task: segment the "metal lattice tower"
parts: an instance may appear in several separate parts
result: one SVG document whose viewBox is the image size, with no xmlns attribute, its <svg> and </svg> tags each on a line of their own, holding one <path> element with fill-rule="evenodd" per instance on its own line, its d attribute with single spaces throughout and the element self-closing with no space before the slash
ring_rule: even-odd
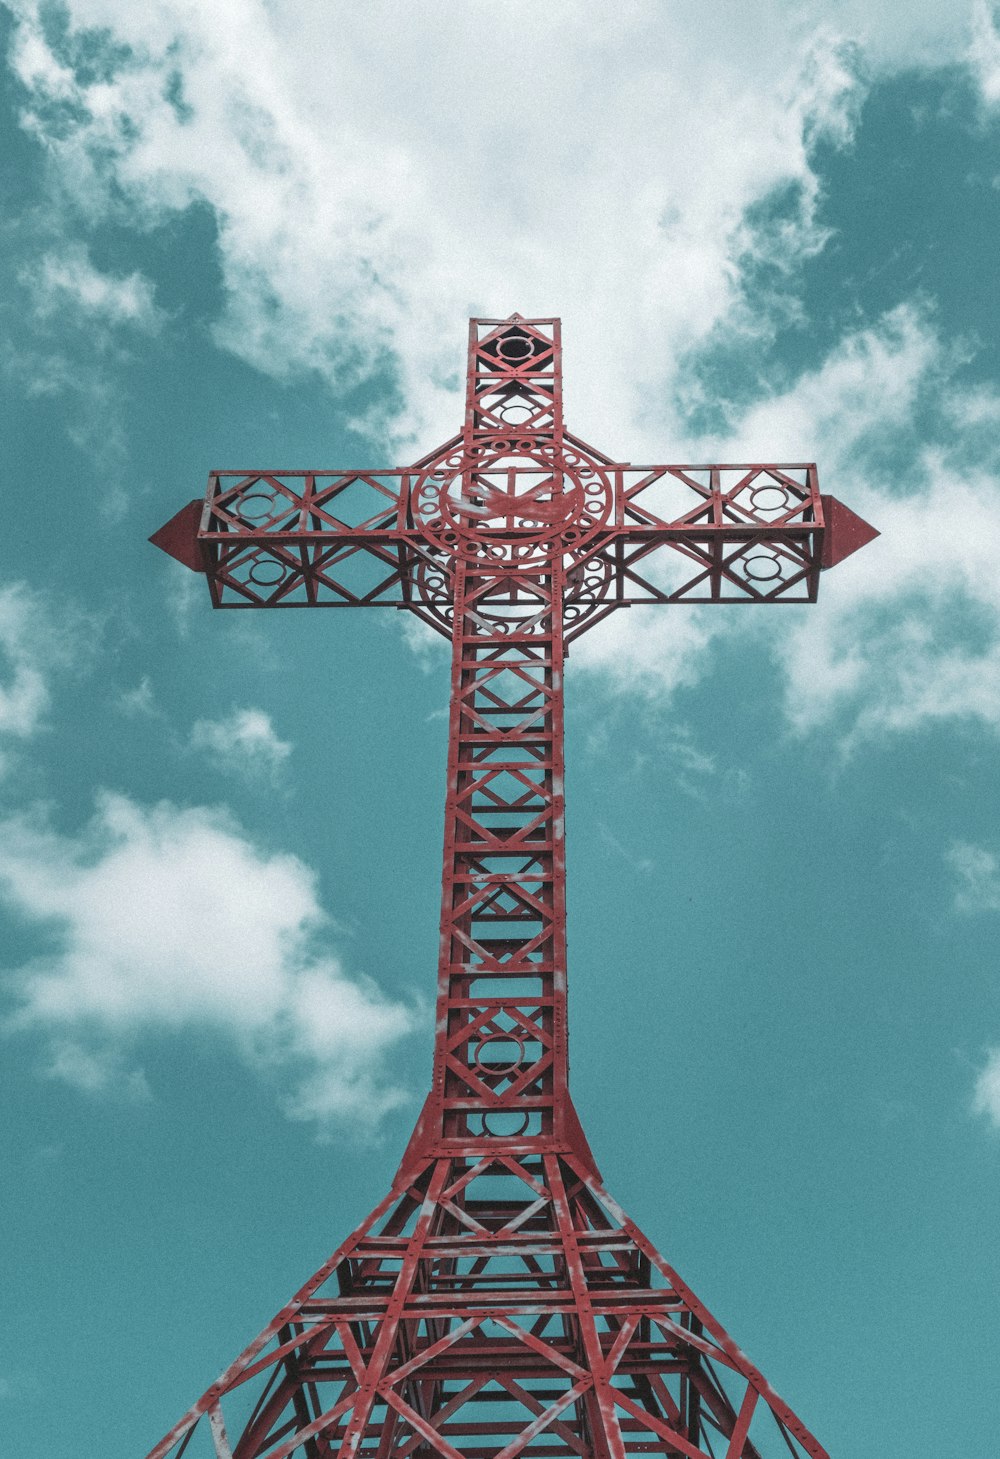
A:
<svg viewBox="0 0 1000 1459">
<path fill-rule="evenodd" d="M 877 534 L 819 487 L 814 465 L 649 466 L 619 465 L 563 429 L 559 320 L 471 320 L 464 431 L 409 469 L 386 471 L 212 472 L 205 500 L 187 505 L 151 540 L 207 577 L 215 607 L 390 606 L 408 609 L 451 639 L 453 649 L 437 1018 L 432 1089 L 388 1195 L 149 1455 L 149 1459 L 282 1459 L 298 1451 L 308 1459 L 618 1459 L 645 1453 L 701 1459 L 825 1458 L 824 1450 L 681 1279 L 604 1190 L 568 1092 L 562 674 L 566 645 L 607 614 L 630 604 L 815 601 L 821 572 Z"/>
</svg>

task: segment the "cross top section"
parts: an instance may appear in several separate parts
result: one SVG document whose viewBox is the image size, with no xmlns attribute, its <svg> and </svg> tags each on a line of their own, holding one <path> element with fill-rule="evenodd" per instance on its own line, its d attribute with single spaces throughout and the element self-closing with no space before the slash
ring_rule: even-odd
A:
<svg viewBox="0 0 1000 1459">
<path fill-rule="evenodd" d="M 515 571 L 562 556 L 565 561 L 579 561 L 614 514 L 615 493 L 606 458 L 577 442 L 567 442 L 563 431 L 560 320 L 525 320 L 516 315 L 505 321 L 472 319 L 470 329 L 465 428 L 459 441 L 447 444 L 426 461 L 411 494 L 413 516 L 440 553 L 480 566 Z"/>
</svg>

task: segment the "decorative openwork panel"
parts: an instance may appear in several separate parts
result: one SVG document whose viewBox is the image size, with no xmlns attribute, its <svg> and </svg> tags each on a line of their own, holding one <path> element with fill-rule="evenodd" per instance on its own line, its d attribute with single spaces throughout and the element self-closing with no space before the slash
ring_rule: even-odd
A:
<svg viewBox="0 0 1000 1459">
<path fill-rule="evenodd" d="M 501 320 L 472 319 L 470 325 L 466 402 L 466 420 L 462 444 L 467 458 L 510 451 L 512 444 L 533 452 L 558 452 L 563 444 L 561 356 L 561 328 L 559 319 Z"/>
<path fill-rule="evenodd" d="M 874 531 L 836 500 L 819 495 L 815 466 L 651 466 L 617 464 L 563 429 L 558 320 L 471 320 L 464 431 L 407 470 L 212 473 L 205 504 L 190 503 L 152 539 L 207 578 L 216 607 L 390 606 L 414 612 L 452 640 L 452 679 L 433 1085 L 389 1195 L 154 1449 L 148 1459 L 433 1459 L 619 1459 L 648 1454 L 695 1459 L 825 1459 L 825 1452 L 689 1289 L 604 1191 L 567 1088 L 563 670 L 566 644 L 616 608 L 643 603 L 812 601 L 821 571 L 872 538 Z"/>
<path fill-rule="evenodd" d="M 557 562 L 541 573 L 518 573 L 519 605 L 510 605 L 503 580 L 462 564 L 456 570 L 455 627 L 438 1010 L 438 1027 L 446 1031 L 437 1048 L 431 1108 L 426 1115 L 445 1141 L 519 1140 L 553 1136 L 566 1090 L 566 991 L 562 687 L 561 568 Z"/>
<path fill-rule="evenodd" d="M 458 446 L 422 471 L 212 473 L 198 537 L 216 607 L 389 606 L 419 611 L 448 633 L 456 561 L 529 574 L 558 556 L 563 566 L 563 602 L 572 622 L 622 606 L 654 602 L 802 602 L 816 599 L 824 540 L 824 507 L 814 466 L 626 467 L 603 464 L 566 445 L 558 471 L 544 460 L 506 455 L 493 445 L 469 470 Z"/>
</svg>

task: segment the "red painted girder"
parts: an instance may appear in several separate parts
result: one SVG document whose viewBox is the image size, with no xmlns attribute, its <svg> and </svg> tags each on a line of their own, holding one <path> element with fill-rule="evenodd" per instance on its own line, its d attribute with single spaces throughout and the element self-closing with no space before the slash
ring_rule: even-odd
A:
<svg viewBox="0 0 1000 1459">
<path fill-rule="evenodd" d="M 631 547 L 687 546 L 710 556 L 714 543 L 748 543 L 764 554 L 793 546 L 806 553 L 805 565 L 829 568 L 879 534 L 831 495 L 819 495 L 814 466 L 757 464 L 685 466 L 609 467 L 604 474 L 614 481 L 615 505 L 592 544 L 609 562 Z M 382 559 L 391 576 L 365 595 L 345 593 L 344 606 L 371 606 L 398 578 L 401 598 L 429 540 L 424 529 L 410 519 L 409 494 L 413 469 L 381 473 L 398 483 L 398 497 L 388 515 L 353 527 L 328 517 L 324 526 L 305 525 L 317 515 L 312 503 L 318 472 L 212 473 L 204 514 L 191 502 L 150 540 L 190 567 L 214 577 L 225 572 L 227 562 L 245 561 L 241 553 L 265 551 L 289 573 L 332 577 L 330 566 L 340 559 L 323 559 L 323 548 L 376 551 L 396 547 L 408 556 Z M 695 506 L 669 521 L 649 510 L 643 497 L 667 477 L 683 484 L 695 497 Z M 261 503 L 265 489 L 276 496 L 275 523 L 262 525 L 242 520 L 238 510 L 240 501 Z M 792 494 L 790 509 L 778 516 L 753 510 L 752 499 L 781 491 Z M 239 585 L 229 572 L 228 583 L 250 606 L 276 606 L 282 595 L 257 593 L 247 584 Z M 531 539 L 532 531 L 509 521 L 499 536 L 513 544 Z M 732 472 L 737 482 L 728 494 L 695 481 L 697 473 L 713 481 Z M 357 472 L 338 477 L 331 472 L 331 479 L 353 484 L 372 481 Z M 750 596 L 745 601 L 778 601 L 779 592 Z M 220 498 L 225 500 L 224 523 L 218 520 Z M 797 482 L 790 472 L 805 474 L 805 483 Z M 240 490 L 223 485 L 233 476 Z M 311 598 L 288 606 L 312 606 Z M 291 514 L 298 519 L 293 527 L 285 519 Z M 609 596 L 625 602 L 620 591 Z"/>
<path fill-rule="evenodd" d="M 331 1259 L 149 1456 L 158 1459 L 178 1451 L 190 1429 L 215 1411 L 221 1420 L 243 1385 L 285 1375 L 256 1419 L 240 1435 L 234 1415 L 229 1421 L 233 1455 L 245 1459 L 275 1459 L 303 1446 L 309 1434 L 330 1441 L 329 1453 L 348 1459 L 353 1434 L 364 1447 L 385 1438 L 385 1407 L 410 1410 L 417 1393 L 406 1384 L 432 1384 L 428 1452 L 449 1458 L 477 1454 L 475 1447 L 450 1448 L 444 1434 L 492 1437 L 519 1438 L 532 1455 L 531 1434 L 563 1435 L 579 1445 L 584 1411 L 569 1392 L 595 1394 L 593 1452 L 626 1455 L 635 1436 L 647 1452 L 660 1452 L 655 1435 L 667 1437 L 673 1451 L 708 1459 L 702 1433 L 721 1434 L 731 1459 L 783 1453 L 827 1459 L 823 1450 L 704 1307 L 604 1191 L 591 1170 L 568 1151 L 509 1164 L 511 1198 L 504 1207 L 465 1202 L 468 1158 L 456 1156 L 399 1171 L 392 1196 Z M 456 1201 L 477 1221 L 516 1223 L 520 1206 L 537 1206 L 555 1262 L 544 1272 L 521 1266 L 522 1293 L 481 1290 L 483 1284 L 512 1277 L 507 1266 L 490 1273 L 489 1260 L 510 1261 L 508 1238 L 484 1256 L 481 1237 L 462 1243 Z M 589 1224 L 600 1211 L 619 1223 L 614 1234 L 619 1257 L 614 1268 L 595 1261 Z M 374 1229 L 401 1223 L 409 1211 L 418 1216 L 402 1262 L 377 1247 Z M 483 1393 L 491 1415 L 453 1425 L 454 1401 L 472 1383 Z M 454 1227 L 453 1242 L 471 1269 L 454 1291 L 455 1264 L 431 1243 L 442 1224 Z M 760 1449 L 767 1435 L 750 1440 L 745 1429 L 751 1406 L 767 1413 L 778 1448 Z M 538 1428 L 540 1383 L 548 1384 L 544 1423 Z M 347 1289 L 320 1299 L 317 1291 L 340 1279 Z M 711 1413 L 713 1423 L 703 1431 L 698 1402 Z M 535 1384 L 534 1402 L 513 1377 Z M 561 1405 L 560 1429 L 547 1404 Z M 288 1415 L 298 1412 L 288 1439 Z"/>
</svg>

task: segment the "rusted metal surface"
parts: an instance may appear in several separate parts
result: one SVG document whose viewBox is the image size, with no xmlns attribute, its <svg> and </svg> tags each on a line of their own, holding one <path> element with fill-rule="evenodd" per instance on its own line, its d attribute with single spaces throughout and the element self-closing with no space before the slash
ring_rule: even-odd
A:
<svg viewBox="0 0 1000 1459">
<path fill-rule="evenodd" d="M 432 1088 L 389 1195 L 148 1457 L 280 1459 L 297 1451 L 311 1459 L 502 1459 L 657 1454 L 702 1459 L 824 1458 L 825 1452 L 679 1277 L 604 1191 L 567 1089 L 563 671 L 566 643 L 616 608 L 636 603 L 813 601 L 823 563 L 860 545 L 859 519 L 819 493 L 815 466 L 634 466 L 614 463 L 563 429 L 559 321 L 472 320 L 464 433 L 409 469 L 383 472 L 212 472 L 205 504 L 187 507 L 153 540 L 206 575 L 216 607 L 394 606 L 415 612 L 453 641 L 436 1037 Z M 845 529 L 839 549 L 828 538 L 838 520 Z"/>
</svg>

